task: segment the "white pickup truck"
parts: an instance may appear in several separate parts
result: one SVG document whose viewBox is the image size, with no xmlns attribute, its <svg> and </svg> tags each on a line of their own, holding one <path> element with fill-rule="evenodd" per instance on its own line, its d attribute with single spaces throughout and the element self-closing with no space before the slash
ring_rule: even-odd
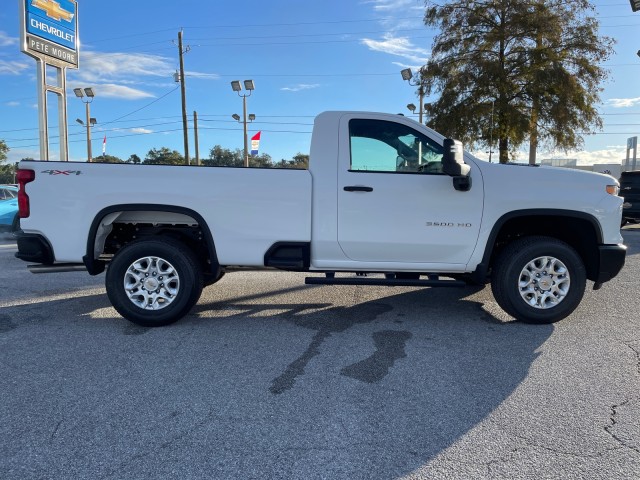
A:
<svg viewBox="0 0 640 480">
<path fill-rule="evenodd" d="M 626 250 L 620 232 L 622 204 L 617 181 L 610 176 L 558 168 L 494 164 L 482 161 L 463 151 L 461 144 L 403 116 L 377 113 L 324 112 L 315 119 L 311 145 L 309 170 L 133 165 L 30 161 L 20 161 L 18 174 L 21 229 L 17 231 L 18 258 L 37 264 L 28 266 L 34 273 L 86 269 L 92 276 L 106 271 L 106 292 L 120 315 L 142 326 L 169 325 L 189 312 L 198 300 L 204 286 L 215 283 L 226 272 L 242 267 L 265 268 L 310 272 L 305 283 L 436 287 L 491 283 L 496 302 L 508 313 L 519 320 L 535 323 L 551 323 L 568 316 L 583 298 L 587 278 L 594 282 L 594 290 L 618 274 L 624 263 Z"/>
</svg>

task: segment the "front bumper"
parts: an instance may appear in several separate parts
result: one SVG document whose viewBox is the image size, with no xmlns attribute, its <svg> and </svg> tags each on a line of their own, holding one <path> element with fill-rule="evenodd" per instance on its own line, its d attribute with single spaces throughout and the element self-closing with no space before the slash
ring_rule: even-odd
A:
<svg viewBox="0 0 640 480">
<path fill-rule="evenodd" d="M 615 277 L 620 271 L 624 265 L 625 261 L 627 247 L 621 243 L 617 245 L 601 245 L 598 247 L 599 251 L 599 267 L 596 279 L 594 281 L 597 285 L 608 281 Z"/>
<path fill-rule="evenodd" d="M 30 234 L 24 233 L 21 229 L 13 233 L 16 238 L 18 250 L 15 254 L 16 257 L 27 262 L 31 262 L 49 265 L 53 264 L 55 260 L 53 250 L 50 244 L 42 235 L 36 234 Z"/>
</svg>

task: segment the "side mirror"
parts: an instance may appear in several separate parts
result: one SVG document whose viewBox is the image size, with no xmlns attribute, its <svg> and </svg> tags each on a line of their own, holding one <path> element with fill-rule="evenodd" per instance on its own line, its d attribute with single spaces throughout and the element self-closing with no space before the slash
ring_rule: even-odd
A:
<svg viewBox="0 0 640 480">
<path fill-rule="evenodd" d="M 471 167 L 464 163 L 464 150 L 461 142 L 453 139 L 445 139 L 443 143 L 444 153 L 442 162 L 443 172 L 452 177 L 453 177 L 453 184 L 455 189 L 461 191 L 468 191 L 471 187 L 471 179 L 469 175 Z"/>
</svg>

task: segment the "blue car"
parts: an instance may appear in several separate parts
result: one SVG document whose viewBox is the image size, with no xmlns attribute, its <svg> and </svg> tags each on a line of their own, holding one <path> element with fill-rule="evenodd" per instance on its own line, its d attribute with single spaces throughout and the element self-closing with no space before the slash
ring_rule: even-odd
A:
<svg viewBox="0 0 640 480">
<path fill-rule="evenodd" d="M 12 231 L 17 229 L 18 221 L 18 188 L 13 186 L 3 185 L 0 188 L 0 232 L 5 231 Z"/>
</svg>

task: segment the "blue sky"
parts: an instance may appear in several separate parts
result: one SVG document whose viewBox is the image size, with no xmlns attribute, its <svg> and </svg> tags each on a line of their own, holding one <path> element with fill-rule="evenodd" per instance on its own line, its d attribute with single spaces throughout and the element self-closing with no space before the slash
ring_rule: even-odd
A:
<svg viewBox="0 0 640 480">
<path fill-rule="evenodd" d="M 126 159 L 134 153 L 143 158 L 151 148 L 167 147 L 183 152 L 180 89 L 172 77 L 178 66 L 177 35 L 181 28 L 190 50 L 185 56 L 188 113 L 198 112 L 200 157 L 206 157 L 215 144 L 232 149 L 243 147 L 242 126 L 231 118 L 232 113 L 242 114 L 242 101 L 230 88 L 230 80 L 254 79 L 256 89 L 248 100 L 248 112 L 257 115 L 249 134 L 262 131 L 260 150 L 278 160 L 309 151 L 313 117 L 324 110 L 365 110 L 409 114 L 405 105 L 417 102 L 414 89 L 401 79 L 400 70 L 408 66 L 415 68 L 427 61 L 434 32 L 423 26 L 424 0 L 285 0 L 232 2 L 224 0 L 201 1 L 189 0 L 178 1 L 158 0 L 152 2 L 79 0 L 80 70 L 67 70 L 70 160 L 86 160 L 85 129 L 74 121 L 85 116 L 84 106 L 71 90 L 75 87 L 93 87 L 96 94 L 90 113 L 98 122 L 93 131 L 93 156 L 101 154 L 103 137 L 107 135 L 107 153 Z M 584 150 L 567 154 L 581 163 L 619 162 L 625 157 L 626 138 L 640 134 L 640 58 L 635 54 L 640 48 L 640 12 L 633 14 L 628 0 L 595 0 L 602 33 L 616 39 L 615 54 L 605 64 L 610 71 L 599 109 L 606 124 L 602 133 L 586 137 Z M 19 0 L 4 0 L 0 15 L 0 136 L 11 149 L 8 160 L 16 161 L 24 157 L 39 158 L 35 60 L 19 51 Z M 192 128 L 189 135 L 191 157 L 195 153 Z M 51 142 L 52 160 L 57 157 L 58 145 Z M 539 152 L 539 159 L 553 154 Z"/>
</svg>

